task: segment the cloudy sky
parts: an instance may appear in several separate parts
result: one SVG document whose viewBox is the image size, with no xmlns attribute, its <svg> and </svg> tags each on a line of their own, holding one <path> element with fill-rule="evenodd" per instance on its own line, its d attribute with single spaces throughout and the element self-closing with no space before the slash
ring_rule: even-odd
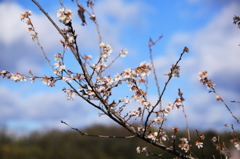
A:
<svg viewBox="0 0 240 159">
<path fill-rule="evenodd" d="M 206 87 L 201 85 L 197 77 L 199 71 L 207 70 L 211 79 L 216 85 L 216 89 L 232 110 L 236 117 L 240 118 L 239 104 L 234 104 L 229 101 L 239 100 L 240 90 L 240 61 L 240 45 L 240 31 L 237 26 L 232 24 L 233 15 L 240 15 L 240 0 L 186 0 L 180 1 L 176 0 L 166 1 L 130 0 L 96 0 L 94 11 L 97 17 L 104 42 L 109 43 L 113 49 L 112 60 L 125 47 L 129 52 L 127 56 L 116 61 L 108 73 L 111 77 L 127 68 L 135 68 L 143 61 L 150 62 L 148 46 L 148 41 L 150 37 L 154 40 L 163 35 L 162 39 L 153 48 L 153 56 L 160 87 L 163 87 L 167 79 L 164 75 L 177 60 L 184 47 L 187 46 L 190 50 L 190 54 L 185 54 L 180 63 L 181 71 L 180 78 L 173 78 L 163 99 L 163 107 L 177 98 L 177 89 L 181 88 L 186 100 L 184 104 L 190 128 L 195 129 L 208 129 L 227 130 L 222 125 L 227 124 L 234 124 L 239 127 L 222 103 L 216 101 L 214 94 L 209 93 Z M 68 86 L 62 82 L 58 82 L 56 87 L 50 88 L 37 81 L 33 84 L 29 81 L 16 83 L 10 80 L 0 78 L 0 127 L 4 126 L 14 131 L 25 132 L 32 130 L 42 130 L 54 128 L 65 129 L 65 125 L 61 124 L 59 120 L 64 120 L 74 126 L 79 127 L 89 126 L 93 124 L 115 124 L 106 117 L 98 117 L 98 111 L 80 99 L 68 101 L 61 89 Z M 0 71 L 5 69 L 13 73 L 17 72 L 27 75 L 30 69 L 37 76 L 53 75 L 47 62 L 44 58 L 36 42 L 31 40 L 30 34 L 26 31 L 27 27 L 20 19 L 20 14 L 26 10 L 33 11 L 32 21 L 39 36 L 40 41 L 50 60 L 54 63 L 54 54 L 63 51 L 59 42 L 61 37 L 47 19 L 31 1 L 9 0 L 0 0 L 0 18 L 1 22 L 0 37 Z M 98 38 L 95 26 L 91 21 L 87 19 L 87 26 L 82 26 L 77 14 L 77 7 L 71 0 L 63 0 L 65 7 L 73 11 L 73 25 L 78 34 L 78 41 L 80 52 L 93 55 L 92 64 L 98 53 Z M 173 126 L 178 126 L 183 129 L 185 128 L 185 119 L 181 110 L 173 110 L 167 117 L 165 128 L 169 128 Z M 57 0 L 48 1 L 38 0 L 52 18 L 57 22 L 56 11 L 62 7 Z M 149 81 L 149 98 L 154 103 L 158 97 L 154 80 Z M 78 72 L 79 67 L 70 57 L 65 66 Z M 129 88 L 124 86 L 117 93 L 116 97 L 124 98 Z M 82 0 L 83 6 L 86 0 Z M 62 28 L 62 24 L 56 23 Z"/>
</svg>

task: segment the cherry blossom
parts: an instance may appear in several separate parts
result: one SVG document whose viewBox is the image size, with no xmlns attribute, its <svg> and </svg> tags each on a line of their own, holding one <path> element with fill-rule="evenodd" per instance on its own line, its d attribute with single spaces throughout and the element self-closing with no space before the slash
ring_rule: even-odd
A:
<svg viewBox="0 0 240 159">
<path fill-rule="evenodd" d="M 71 10 L 62 8 L 63 9 L 59 9 L 57 13 L 57 17 L 61 18 L 60 19 L 60 22 L 64 23 L 62 24 L 67 24 L 71 21 L 72 17 L 72 13 Z"/>
<path fill-rule="evenodd" d="M 196 141 L 195 143 L 196 145 L 199 149 L 202 148 L 203 148 L 203 143 L 201 142 Z"/>
<path fill-rule="evenodd" d="M 20 19 L 22 20 L 26 18 L 27 18 L 32 15 L 32 12 L 30 10 L 26 10 L 25 12 L 20 15 Z"/>
<path fill-rule="evenodd" d="M 127 49 L 123 49 L 122 51 L 121 49 L 120 55 L 121 57 L 125 57 L 128 52 Z"/>
</svg>

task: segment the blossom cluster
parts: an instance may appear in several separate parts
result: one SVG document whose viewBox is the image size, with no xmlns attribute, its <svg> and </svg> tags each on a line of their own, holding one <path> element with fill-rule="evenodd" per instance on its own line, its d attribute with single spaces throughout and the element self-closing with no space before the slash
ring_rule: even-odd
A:
<svg viewBox="0 0 240 159">
<path fill-rule="evenodd" d="M 65 92 L 63 93 L 66 93 L 67 99 L 70 100 L 74 100 L 74 96 L 77 94 L 71 89 L 62 88 L 64 89 L 61 89 Z"/>
<path fill-rule="evenodd" d="M 128 113 L 128 115 L 129 117 L 136 116 L 140 117 L 141 115 L 141 108 L 139 106 L 139 109 L 136 109 Z"/>
<path fill-rule="evenodd" d="M 18 73 L 13 74 L 15 73 L 12 73 L 8 72 L 10 71 L 4 70 L 0 72 L 0 76 L 3 76 L 3 78 L 6 77 L 9 79 L 10 79 L 16 82 L 22 81 L 26 81 L 26 76 L 17 72 Z"/>
<path fill-rule="evenodd" d="M 128 52 L 127 49 L 123 49 L 122 51 L 121 49 L 120 55 L 121 57 L 125 57 Z"/>
<path fill-rule="evenodd" d="M 65 28 L 61 30 L 64 35 L 66 35 L 67 40 L 66 40 L 65 44 L 63 41 L 60 41 L 63 45 L 65 49 L 69 48 L 69 45 L 71 45 L 75 43 L 75 40 L 78 34 L 74 34 L 71 28 L 69 26 L 68 29 Z"/>
<path fill-rule="evenodd" d="M 240 146 L 239 142 L 234 142 L 234 146 L 236 147 L 239 152 L 240 150 Z"/>
<path fill-rule="evenodd" d="M 214 85 L 208 77 L 207 74 L 209 72 L 205 71 L 202 71 L 198 73 L 199 80 L 203 85 L 207 85 L 207 87 L 208 89 L 213 88 L 214 88 L 215 84 Z"/>
<path fill-rule="evenodd" d="M 142 147 L 144 148 L 138 147 L 136 149 L 137 153 L 144 152 L 146 152 L 148 155 L 147 147 Z"/>
<path fill-rule="evenodd" d="M 198 74 L 199 80 L 202 84 L 207 86 L 208 90 L 209 89 L 211 88 L 216 95 L 216 100 L 218 101 L 222 101 L 222 99 L 220 95 L 218 94 L 217 93 L 214 88 L 215 84 L 214 84 L 210 81 L 212 80 L 208 78 L 207 73 L 209 72 L 205 71 L 200 72 Z"/>
<path fill-rule="evenodd" d="M 153 69 L 152 65 L 146 63 L 146 61 L 142 62 L 141 62 L 139 67 L 135 68 L 136 69 L 131 69 L 129 68 L 123 71 L 121 75 L 122 75 L 124 79 L 129 79 L 129 81 L 134 78 L 148 76 L 150 73 L 150 69 L 151 71 Z M 138 81 L 138 83 L 143 82 L 142 79 Z"/>
<path fill-rule="evenodd" d="M 61 22 L 66 25 L 67 24 L 71 21 L 72 17 L 72 13 L 71 10 L 63 8 L 61 10 L 60 8 L 57 12 L 57 17 L 61 18 L 60 19 L 60 23 Z"/>
<path fill-rule="evenodd" d="M 170 77 L 180 77 L 180 66 L 178 66 L 172 65 L 172 67 L 170 71 L 163 75 L 166 75 Z"/>
<path fill-rule="evenodd" d="M 167 140 L 167 135 L 165 131 L 159 131 L 161 132 L 157 132 L 149 133 L 147 136 L 147 138 L 154 141 L 158 141 L 159 137 L 160 138 L 165 141 Z"/>
<path fill-rule="evenodd" d="M 107 65 L 103 62 L 107 62 L 108 57 L 110 56 L 113 51 L 110 45 L 106 43 L 102 42 L 100 44 L 101 49 L 101 53 L 100 62 L 96 64 L 93 64 L 91 67 L 97 71 L 99 71 L 107 67 Z"/>
<path fill-rule="evenodd" d="M 132 69 L 128 68 L 124 70 L 121 74 L 122 78 L 123 78 L 122 80 L 126 81 L 126 82 L 130 88 L 130 89 L 134 94 L 133 96 L 135 100 L 136 101 L 140 102 L 142 105 L 149 106 L 151 105 L 149 101 L 147 101 L 145 97 L 147 94 L 140 88 L 140 84 L 146 82 L 144 78 L 144 76 L 148 76 L 150 74 L 150 70 L 152 70 L 153 69 L 151 65 L 146 63 L 147 62 L 142 62 L 138 68 Z M 136 78 L 140 78 L 137 80 L 136 82 Z"/>
<path fill-rule="evenodd" d="M 108 58 L 108 56 L 110 56 L 113 51 L 110 45 L 106 43 L 102 43 L 104 42 L 100 43 L 100 47 L 102 48 L 101 60 L 102 58 L 105 62 Z"/>
<path fill-rule="evenodd" d="M 176 107 L 178 110 L 182 105 L 182 100 L 184 99 L 178 98 L 177 97 L 174 103 L 167 103 L 169 104 L 165 107 L 167 108 L 165 108 L 161 111 L 159 112 L 162 112 L 166 117 L 170 112 L 170 111 L 174 109 Z"/>
<path fill-rule="evenodd" d="M 22 20 L 26 18 L 30 18 L 28 17 L 32 15 L 32 12 L 28 10 L 24 12 L 20 15 L 20 19 Z"/>
<path fill-rule="evenodd" d="M 61 75 L 61 73 L 64 69 L 65 71 L 66 66 L 60 61 L 63 59 L 61 53 L 56 54 L 54 56 L 54 61 L 55 59 L 56 63 L 54 63 L 55 67 L 54 74 L 59 75 Z"/>
<path fill-rule="evenodd" d="M 154 126 L 156 124 L 160 125 L 161 123 L 167 120 L 168 119 L 166 119 L 161 116 L 159 116 L 159 113 L 157 117 L 156 117 L 152 120 L 150 120 L 150 124 Z"/>
<path fill-rule="evenodd" d="M 235 15 L 233 18 L 233 23 L 238 25 L 239 30 L 240 28 L 240 17 Z"/>
<path fill-rule="evenodd" d="M 21 81 L 26 81 L 26 77 L 23 75 L 19 73 L 14 73 L 16 74 L 11 74 L 11 79 L 16 82 Z"/>
<path fill-rule="evenodd" d="M 139 101 L 142 105 L 149 106 L 151 105 L 149 101 L 147 101 L 145 97 L 147 94 L 141 89 L 140 88 L 140 83 L 144 83 L 145 81 L 144 76 L 148 76 L 152 67 L 151 65 L 146 63 L 147 62 L 142 62 L 138 68 L 132 69 L 129 68 L 124 70 L 121 74 L 116 74 L 113 79 L 111 76 L 101 77 L 97 76 L 97 81 L 95 85 L 96 91 L 97 91 L 107 97 L 111 94 L 111 90 L 112 88 L 117 86 L 123 82 L 121 81 L 126 81 L 126 82 L 130 88 L 130 90 L 134 93 L 133 98 L 134 96 L 135 101 Z M 101 44 L 101 47 L 103 47 L 103 55 L 107 55 L 106 56 L 102 56 L 105 60 L 108 56 L 112 52 L 110 46 L 107 44 Z M 125 102 L 125 103 L 129 103 L 131 101 L 127 98 L 126 97 Z M 97 65 L 93 66 L 97 69 Z M 136 78 L 140 78 L 137 80 L 136 82 Z M 123 100 L 119 100 L 120 103 Z M 94 93 L 91 94 L 94 96 Z M 89 92 L 88 95 L 90 95 Z M 117 104 L 118 103 L 114 104 L 117 105 Z M 128 114 L 131 115 L 131 114 L 132 113 Z"/>
<path fill-rule="evenodd" d="M 26 24 L 28 27 L 27 31 L 30 32 L 32 32 L 32 35 L 31 33 L 32 40 L 36 40 L 37 36 L 38 33 L 36 32 L 30 18 L 29 18 L 32 14 L 32 12 L 28 10 L 24 12 L 20 15 L 20 18 L 23 22 L 24 19 L 28 19 L 26 20 Z"/>
<path fill-rule="evenodd" d="M 190 146 L 188 141 L 187 138 L 180 138 L 181 143 L 178 145 L 179 147 L 187 153 L 190 149 Z"/>
<path fill-rule="evenodd" d="M 44 76 L 39 79 L 44 83 L 42 84 L 44 84 L 51 87 L 55 86 L 55 84 L 57 80 L 58 79 L 51 77 L 53 76 L 47 77 L 45 74 Z"/>
<path fill-rule="evenodd" d="M 199 149 L 202 148 L 203 148 L 203 142 L 196 141 L 195 143 L 196 145 Z"/>
<path fill-rule="evenodd" d="M 28 77 L 30 79 L 31 83 L 35 82 L 35 79 L 38 78 L 44 83 L 42 84 L 44 84 L 51 87 L 55 86 L 55 82 L 60 79 L 56 78 L 58 77 L 51 77 L 53 76 L 48 77 L 45 75 L 42 77 L 38 77 L 33 75 L 31 76 L 26 76 L 17 72 L 18 73 L 10 73 L 9 71 L 5 70 L 4 70 L 0 72 L 0 76 L 3 76 L 3 78 L 5 77 L 12 80 L 16 82 L 22 81 L 26 81 Z"/>
</svg>

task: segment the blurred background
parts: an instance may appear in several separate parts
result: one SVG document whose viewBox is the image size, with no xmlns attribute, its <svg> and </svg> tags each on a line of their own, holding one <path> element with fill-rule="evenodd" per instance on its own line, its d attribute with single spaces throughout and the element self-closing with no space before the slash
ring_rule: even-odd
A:
<svg viewBox="0 0 240 159">
<path fill-rule="evenodd" d="M 239 105 L 229 102 L 233 100 L 239 101 L 240 89 L 239 61 L 240 57 L 240 30 L 232 23 L 234 15 L 240 15 L 240 0 L 187 0 L 179 1 L 175 0 L 167 1 L 127 0 L 96 0 L 94 8 L 104 42 L 110 44 L 114 50 L 109 60 L 114 59 L 122 49 L 126 48 L 129 52 L 125 58 L 119 58 L 105 74 L 113 76 L 128 68 L 136 68 L 143 61 L 150 62 L 148 46 L 150 36 L 155 41 L 160 35 L 164 36 L 153 48 L 153 57 L 158 77 L 160 87 L 162 89 L 168 77 L 163 75 L 170 70 L 171 65 L 177 61 L 185 45 L 190 49 L 190 53 L 185 54 L 179 65 L 181 70 L 179 78 L 173 78 L 163 98 L 163 108 L 170 102 L 174 102 L 177 95 L 178 87 L 183 92 L 185 109 L 188 118 L 189 126 L 192 130 L 210 131 L 214 130 L 219 132 L 230 131 L 224 124 L 237 124 L 223 104 L 215 100 L 215 95 L 207 92 L 210 91 L 198 81 L 198 72 L 205 70 L 209 72 L 209 78 L 216 84 L 215 88 L 229 106 L 236 117 L 240 117 Z M 73 101 L 68 101 L 61 89 L 68 86 L 63 82 L 58 82 L 55 87 L 51 88 L 44 85 L 38 80 L 33 84 L 29 81 L 16 83 L 11 80 L 0 78 L 0 126 L 4 135 L 19 136 L 30 135 L 23 141 L 30 144 L 32 140 L 36 140 L 48 137 L 55 133 L 59 135 L 69 129 L 66 125 L 61 124 L 60 119 L 74 126 L 82 129 L 93 128 L 97 125 L 101 125 L 95 132 L 104 132 L 106 125 L 119 129 L 117 125 L 104 116 L 98 117 L 99 111 L 77 98 Z M 45 16 L 41 12 L 31 1 L 11 0 L 0 0 L 0 18 L 1 22 L 0 37 L 0 71 L 5 69 L 13 73 L 18 72 L 27 75 L 30 69 L 36 76 L 53 75 L 36 42 L 32 41 L 26 25 L 20 19 L 20 14 L 27 10 L 31 10 L 33 14 L 31 18 L 42 45 L 53 65 L 55 54 L 63 51 L 59 41 L 61 37 Z M 96 28 L 86 14 L 87 25 L 82 26 L 77 14 L 77 7 L 75 3 L 69 0 L 63 0 L 66 8 L 73 10 L 73 25 L 78 35 L 78 41 L 80 53 L 93 56 L 91 64 L 95 63 L 98 57 L 99 42 Z M 174 126 L 178 126 L 181 130 L 185 131 L 185 119 L 181 110 L 173 110 L 168 116 L 164 128 L 169 129 Z M 42 6 L 60 27 L 64 27 L 56 18 L 57 10 L 62 8 L 58 0 L 47 1 L 38 0 Z M 157 97 L 156 86 L 151 72 L 149 83 L 148 97 L 152 103 L 156 103 Z M 79 72 L 79 67 L 69 52 L 67 52 L 66 67 L 74 72 Z M 128 87 L 124 85 L 116 92 L 116 99 L 132 95 Z M 79 1 L 87 8 L 86 1 Z M 78 139 L 78 134 L 72 131 Z M 60 138 L 67 138 L 69 134 Z M 130 110 L 135 108 L 126 108 Z M 239 130 L 238 126 L 234 127 Z"/>
</svg>

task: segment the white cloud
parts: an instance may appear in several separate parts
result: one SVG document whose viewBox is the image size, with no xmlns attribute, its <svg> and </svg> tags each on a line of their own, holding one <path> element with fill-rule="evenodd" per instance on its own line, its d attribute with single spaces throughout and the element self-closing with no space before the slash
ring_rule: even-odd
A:
<svg viewBox="0 0 240 159">
<path fill-rule="evenodd" d="M 234 4 L 224 8 L 205 28 L 198 31 L 196 35 L 193 40 L 193 45 L 194 51 L 197 55 L 198 65 L 199 69 L 203 70 L 207 70 L 213 73 L 219 73 L 225 70 L 231 70 L 237 72 L 240 65 L 237 59 L 239 59 L 240 55 L 238 54 L 239 50 L 238 44 L 239 42 L 239 31 L 231 22 L 233 16 L 237 13 L 238 9 Z"/>
<path fill-rule="evenodd" d="M 223 130 L 222 125 L 236 123 L 236 120 L 232 118 L 224 104 L 215 100 L 215 95 L 209 94 L 207 88 L 199 82 L 197 76 L 199 71 L 207 70 L 209 72 L 209 76 L 216 85 L 216 89 L 227 103 L 238 118 L 239 114 L 236 107 L 229 102 L 232 100 L 237 100 L 239 95 L 239 74 L 238 74 L 240 66 L 239 59 L 240 59 L 239 48 L 238 44 L 240 43 L 239 37 L 240 33 L 236 26 L 231 23 L 232 17 L 239 12 L 236 4 L 232 3 L 227 5 L 218 13 L 216 15 L 206 26 L 192 33 L 176 33 L 169 42 L 167 49 L 168 54 L 157 58 L 155 64 L 157 70 L 169 69 L 171 62 L 174 63 L 173 59 L 177 60 L 184 45 L 190 47 L 190 53 L 185 55 L 180 62 L 181 70 L 181 77 L 175 81 L 171 81 L 170 85 L 176 85 L 176 88 L 181 86 L 182 90 L 186 90 L 189 92 L 184 92 L 184 97 L 186 97 L 185 108 L 189 120 L 189 124 L 193 126 L 192 128 L 200 128 L 208 129 Z M 169 115 L 169 123 L 176 121 L 176 118 L 184 122 L 182 118 L 184 115 L 176 111 Z M 180 125 L 184 125 L 186 123 L 179 123 Z M 219 127 L 213 127 L 213 125 L 217 125 Z M 162 76 L 160 73 L 160 80 Z M 174 118 L 170 119 L 172 115 Z"/>
<path fill-rule="evenodd" d="M 181 70 L 184 78 L 189 76 L 195 80 L 184 81 L 187 82 L 191 81 L 194 84 L 201 85 L 197 80 L 197 72 L 203 70 L 208 70 L 212 75 L 221 74 L 221 70 L 231 70 L 236 71 L 239 67 L 239 48 L 236 44 L 240 43 L 239 36 L 239 31 L 231 22 L 232 16 L 237 12 L 237 8 L 233 5 L 228 5 L 209 23 L 203 28 L 192 34 L 179 33 L 174 35 L 167 48 L 168 54 L 154 59 L 157 70 L 160 70 L 160 79 L 167 77 L 163 75 L 174 62 L 172 59 L 176 60 L 178 55 L 186 44 L 190 45 L 190 53 L 185 56 L 181 62 Z M 0 117 L 6 121 L 13 120 L 24 122 L 30 120 L 41 125 L 47 125 L 49 128 L 61 119 L 73 125 L 86 125 L 98 122 L 107 123 L 111 120 L 104 116 L 99 119 L 97 116 L 97 111 L 88 104 L 84 104 L 80 101 L 67 101 L 62 92 L 58 93 L 37 93 L 22 99 L 22 95 L 16 94 L 4 87 L 1 87 L 0 93 L 4 100 L 0 101 L 1 107 Z M 9 8 L 11 11 L 10 17 L 0 17 L 5 19 L 0 19 L 8 22 L 2 26 L 5 28 L 0 30 L 0 34 L 5 36 L 0 36 L 0 43 L 5 46 L 5 52 L 10 50 L 10 54 L 4 55 L 8 58 L 0 61 L 6 69 L 11 66 L 15 61 L 18 72 L 31 68 L 35 70 L 40 70 L 42 63 L 36 62 L 44 59 L 40 51 L 35 52 L 38 46 L 32 42 L 29 34 L 25 32 L 26 28 L 25 24 L 19 20 L 19 14 L 25 10 L 14 3 L 0 3 L 0 13 L 7 10 L 2 10 L 1 8 Z M 104 39 L 103 40 L 111 45 L 118 52 L 123 48 L 120 37 L 122 31 L 125 27 L 133 26 L 135 27 L 145 22 L 142 11 L 148 7 L 139 2 L 133 3 L 117 0 L 115 1 L 107 0 L 97 2 L 95 11 L 97 15 Z M 215 98 L 208 94 L 207 90 L 196 95 L 197 91 L 203 91 L 196 86 L 190 88 L 193 89 L 197 88 L 198 90 L 190 92 L 185 105 L 189 123 L 196 126 L 204 125 L 208 129 L 215 123 L 222 120 L 222 116 L 226 115 L 226 109 L 220 104 L 212 104 Z M 43 45 L 48 50 L 52 50 L 61 47 L 58 42 L 60 37 L 52 26 L 43 15 L 33 15 L 33 20 Z M 98 39 L 95 27 L 88 19 L 88 26 L 82 27 L 78 19 L 74 24 L 79 34 L 78 41 L 79 39 L 81 49 L 87 49 L 98 50 Z M 183 114 L 179 111 L 174 111 L 169 116 L 169 122 L 181 120 L 183 125 L 185 124 Z M 232 96 L 233 92 L 225 92 L 228 97 Z M 225 122 L 232 122 L 230 116 Z M 218 115 L 213 115 L 214 111 L 218 111 Z M 9 24 L 7 18 L 16 20 L 9 21 Z M 4 45 L 8 45 L 12 48 L 8 48 Z M 7 62 L 12 59 L 11 63 Z M 19 29 L 15 29 L 17 25 Z M 55 13 L 50 15 L 55 16 Z M 206 120 L 201 120 L 207 118 Z"/>
<path fill-rule="evenodd" d="M 93 108 L 89 105 L 77 100 L 73 102 L 71 101 L 67 101 L 62 92 L 58 93 L 35 93 L 26 97 L 26 96 L 21 93 L 17 93 L 5 87 L 1 86 L 0 93 L 3 100 L 0 101 L 1 109 L 1 120 L 16 126 L 20 123 L 25 123 L 31 125 L 43 125 L 51 127 L 56 121 L 65 120 L 72 124 L 84 126 L 102 121 L 104 123 L 109 122 L 108 118 L 103 116 L 100 120 L 97 115 L 98 111 Z M 21 73 L 26 72 L 30 69 L 35 73 L 41 70 L 45 61 L 39 48 L 35 42 L 31 40 L 30 34 L 26 32 L 27 26 L 20 19 L 20 14 L 26 10 L 16 3 L 4 1 L 5 2 L 0 3 L 0 11 L 1 15 L 10 12 L 9 16 L 1 16 L 1 21 L 4 21 L 0 33 L 2 35 L 0 38 L 0 44 L 6 54 L 1 54 L 0 63 L 1 69 L 6 69 L 10 71 L 16 71 Z M 123 47 L 120 41 L 120 36 L 121 32 L 125 26 L 143 24 L 143 18 L 140 16 L 144 6 L 140 3 L 127 3 L 123 1 L 116 1 L 114 2 L 106 0 L 107 1 L 101 1 L 96 7 L 97 18 L 100 20 L 100 28 L 105 40 L 115 48 L 119 52 Z M 41 44 L 44 48 L 47 54 L 57 53 L 52 51 L 58 48 L 62 49 L 59 42 L 60 37 L 52 25 L 43 14 L 37 14 L 33 12 L 31 18 L 36 30 L 38 33 Z M 98 51 L 98 39 L 95 26 L 92 24 L 83 27 L 76 21 L 74 24 L 79 34 L 80 49 L 92 49 L 95 47 Z M 117 25 L 109 21 L 109 16 L 112 16 Z M 49 13 L 55 21 L 59 21 L 55 17 L 55 13 Z M 112 7 L 105 7 L 106 4 L 110 5 Z M 93 23 L 89 19 L 88 23 Z M 24 93 L 30 93 L 25 90 Z"/>
<path fill-rule="evenodd" d="M 0 115 L 0 119 L 2 122 L 6 122 L 6 124 L 15 125 L 15 126 L 20 124 L 22 128 L 28 129 L 29 126 L 35 129 L 39 129 L 43 127 L 52 128 L 61 128 L 59 129 L 69 128 L 59 123 L 61 119 L 73 125 L 82 127 L 90 125 L 90 124 L 109 123 L 108 118 L 104 117 L 99 118 L 98 115 L 99 111 L 90 105 L 79 98 L 76 97 L 74 101 L 68 101 L 63 92 L 50 92 L 52 93 L 45 92 L 41 92 L 30 95 L 26 97 L 21 96 L 18 92 L 9 89 L 5 87 L 1 87 L 0 92 L 1 99 L 0 103 L 1 107 Z M 28 125 L 24 125 L 24 123 Z"/>
<path fill-rule="evenodd" d="M 45 58 L 44 58 L 40 49 L 36 42 L 31 40 L 30 34 L 26 32 L 27 26 L 20 19 L 20 14 L 26 10 L 16 3 L 4 1 L 5 2 L 0 3 L 1 15 L 10 12 L 9 16 L 1 16 L 1 21 L 4 21 L 0 33 L 2 36 L 0 38 L 0 45 L 3 51 L 8 54 L 1 54 L 0 63 L 0 67 L 11 71 L 28 72 L 30 65 L 30 67 L 34 73 L 40 71 L 43 64 L 47 64 Z M 113 2 L 108 0 L 104 0 L 95 5 L 95 11 L 103 39 L 103 41 L 108 43 L 113 47 L 114 52 L 119 53 L 122 49 L 127 47 L 121 44 L 121 38 L 123 29 L 130 26 L 145 26 L 145 19 L 142 12 L 143 9 L 150 11 L 147 5 L 143 5 L 143 3 L 137 2 L 132 2 L 130 3 L 125 1 L 117 0 Z M 38 14 L 33 11 L 33 15 L 31 17 L 33 24 L 39 36 L 40 42 L 44 49 L 50 60 L 53 61 L 53 54 L 62 50 L 61 44 L 59 42 L 61 37 L 53 26 L 43 14 Z M 79 47 L 81 53 L 98 55 L 99 46 L 98 45 L 99 40 L 98 39 L 96 28 L 92 21 L 89 19 L 87 14 L 85 13 L 88 24 L 83 27 L 80 23 L 80 19 L 78 18 L 77 11 L 73 10 L 74 17 L 73 22 L 74 27 L 78 36 Z M 49 14 L 58 25 L 59 25 L 55 10 L 54 12 L 49 12 Z M 135 50 L 129 47 L 128 50 L 132 50 L 131 53 Z M 64 27 L 61 23 L 60 28 Z M 86 51 L 90 49 L 90 53 Z M 110 57 L 114 59 L 114 56 Z M 10 63 L 6 61 L 12 61 Z"/>
<path fill-rule="evenodd" d="M 1 35 L 0 40 L 0 45 L 3 53 L 5 54 L 0 54 L 0 69 L 6 69 L 12 71 L 17 71 L 26 73 L 31 68 L 35 73 L 40 71 L 42 65 L 44 65 L 45 60 L 39 47 L 36 42 L 31 40 L 31 33 L 28 33 L 27 30 L 28 26 L 20 20 L 20 14 L 26 10 L 16 3 L 12 2 L 5 1 L 0 4 L 0 15 L 1 13 L 0 19 L 3 23 L 2 22 L 0 33 Z M 47 54 L 52 53 L 53 50 L 56 49 L 56 46 L 61 46 L 58 41 L 60 36 L 57 33 L 52 26 L 43 15 L 38 15 L 33 13 L 32 17 L 31 15 L 32 22 L 36 30 L 40 34 L 38 34 L 40 42 L 44 49 Z M 2 16 L 6 14 L 6 13 L 10 13 L 6 16 Z M 27 65 L 30 68 L 26 68 Z M 21 61 L 23 63 L 18 63 Z"/>
<path fill-rule="evenodd" d="M 138 1 L 134 2 L 129 2 L 121 0 L 114 0 L 116 1 L 108 0 L 104 0 L 102 1 L 96 1 L 94 9 L 101 33 L 103 42 L 108 43 L 112 46 L 113 50 L 117 53 L 121 51 L 121 50 L 127 46 L 123 46 L 121 42 L 122 34 L 123 30 L 128 27 L 140 28 L 147 25 L 146 21 L 147 17 L 143 14 L 150 11 L 149 6 Z M 95 25 L 92 21 L 88 19 L 88 15 L 85 14 L 87 21 L 87 25 L 83 27 L 75 23 L 75 27 L 79 35 L 79 45 L 86 49 L 90 49 L 95 48 L 98 52 L 98 43 L 99 41 Z M 75 21 L 77 22 L 79 18 L 77 17 Z M 131 50 L 132 48 L 127 47 Z"/>
</svg>

